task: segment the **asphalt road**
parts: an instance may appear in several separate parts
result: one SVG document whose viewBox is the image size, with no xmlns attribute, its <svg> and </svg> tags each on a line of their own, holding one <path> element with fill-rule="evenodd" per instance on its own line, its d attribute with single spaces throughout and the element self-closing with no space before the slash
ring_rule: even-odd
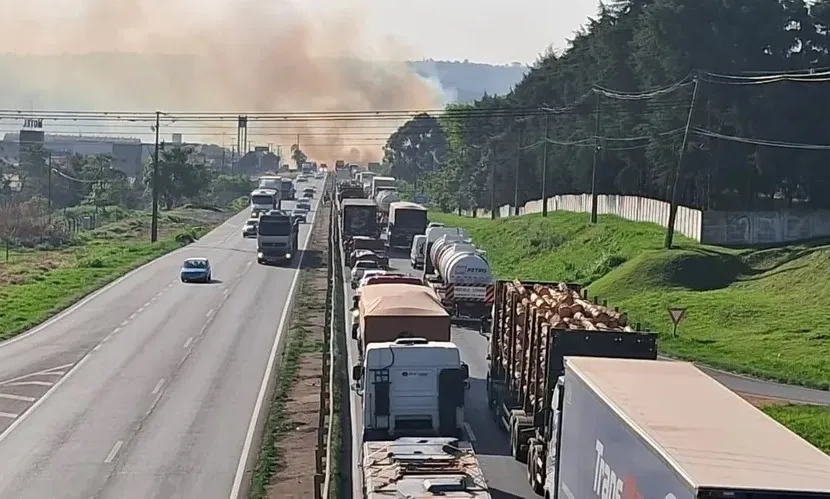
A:
<svg viewBox="0 0 830 499">
<path fill-rule="evenodd" d="M 471 383 L 467 396 L 465 413 L 468 433 L 475 447 L 482 469 L 491 488 L 491 493 L 494 499 L 538 498 L 527 483 L 526 466 L 516 461 L 510 456 L 508 436 L 494 420 L 488 408 L 485 382 L 487 369 L 488 337 L 481 334 L 478 330 L 453 326 L 452 339 L 461 349 L 463 361 L 469 364 Z M 702 369 L 724 385 L 737 392 L 754 396 L 786 400 L 794 402 L 830 405 L 830 392 L 772 383 L 707 368 Z M 362 429 L 362 418 L 359 410 L 360 398 L 352 391 L 351 403 L 352 411 L 352 433 L 355 437 L 355 443 L 352 447 L 352 463 L 359 463 L 360 451 L 358 441 Z M 408 258 L 391 258 L 390 265 L 394 270 L 420 275 L 423 271 L 412 271 Z M 348 339 L 349 366 L 355 365 L 357 361 L 356 341 Z M 348 283 L 344 283 L 348 307 L 353 294 Z M 360 497 L 360 483 L 355 479 L 353 497 Z M 358 477 L 359 469 L 353 468 L 353 476 Z M 346 321 L 350 329 L 351 323 Z"/>
<path fill-rule="evenodd" d="M 246 210 L 195 243 L 163 257 L 116 282 L 46 324 L 0 346 L 0 498 L 18 499 L 75 498 L 228 498 L 242 481 L 253 436 L 253 417 L 264 400 L 263 377 L 273 363 L 285 309 L 296 280 L 296 266 L 274 267 L 256 265 L 256 240 L 241 238 L 241 227 L 248 215 Z M 207 284 L 183 284 L 177 272 L 184 257 L 207 256 L 212 262 L 214 282 Z M 302 226 L 300 245 L 306 243 L 310 225 Z"/>
</svg>

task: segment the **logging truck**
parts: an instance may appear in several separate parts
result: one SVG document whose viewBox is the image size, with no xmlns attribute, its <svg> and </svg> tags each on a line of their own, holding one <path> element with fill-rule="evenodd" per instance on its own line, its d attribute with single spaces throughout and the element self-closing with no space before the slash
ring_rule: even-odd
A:
<svg viewBox="0 0 830 499">
<path fill-rule="evenodd" d="M 551 411 L 554 388 L 564 371 L 564 356 L 577 356 L 645 359 L 657 359 L 657 334 L 637 331 L 638 327 L 629 327 L 626 315 L 588 300 L 586 295 L 580 294 L 580 286 L 560 283 L 497 281 L 492 315 L 486 383 L 489 405 L 496 419 L 509 434 L 511 456 L 528 465 L 528 477 L 533 489 L 540 493 L 544 488 L 548 443 L 556 439 Z"/>
</svg>

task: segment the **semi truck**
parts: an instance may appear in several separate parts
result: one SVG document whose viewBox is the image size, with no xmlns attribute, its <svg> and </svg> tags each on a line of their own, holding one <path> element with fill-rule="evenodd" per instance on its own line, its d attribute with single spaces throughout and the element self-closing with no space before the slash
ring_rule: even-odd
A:
<svg viewBox="0 0 830 499">
<path fill-rule="evenodd" d="M 371 180 L 371 191 L 370 198 L 376 198 L 379 192 L 383 190 L 393 190 L 397 191 L 397 182 L 394 177 L 380 176 L 374 176 Z"/>
<path fill-rule="evenodd" d="M 294 184 L 292 180 L 288 178 L 281 178 L 280 181 L 280 187 L 279 185 L 281 199 L 286 200 L 294 200 L 296 196 Z"/>
<path fill-rule="evenodd" d="M 564 374 L 558 378 L 551 397 L 550 436 L 545 444 L 537 444 L 547 449 L 547 459 L 528 461 L 528 473 L 544 477 L 543 494 L 550 499 L 590 498 L 721 499 L 830 499 L 830 457 L 813 446 L 689 363 L 591 357 L 565 357 Z M 543 463 L 545 472 L 536 468 Z"/>
<path fill-rule="evenodd" d="M 261 264 L 266 263 L 280 263 L 289 262 L 299 252 L 299 223 L 295 221 L 289 213 L 277 210 L 272 210 L 260 216 L 257 228 L 257 262 Z"/>
<path fill-rule="evenodd" d="M 367 286 L 361 291 L 357 312 L 357 321 L 353 321 L 352 338 L 358 342 L 358 352 L 362 350 L 372 343 L 378 342 L 393 341 L 399 338 L 417 337 L 432 341 L 449 342 L 451 337 L 451 324 L 449 316 L 442 306 L 438 298 L 430 288 L 420 285 L 391 283 Z"/>
<path fill-rule="evenodd" d="M 365 199 L 363 188 L 359 183 L 352 181 L 346 181 L 340 183 L 337 187 L 337 197 L 338 201 L 342 201 L 346 199 Z"/>
<path fill-rule="evenodd" d="M 447 227 L 432 227 L 427 229 L 426 234 L 424 270 L 424 279 L 440 296 L 445 307 L 456 321 L 467 322 L 479 322 L 489 317 L 495 294 L 495 278 L 485 257 L 485 252 L 475 247 L 462 229 Z"/>
<path fill-rule="evenodd" d="M 390 248 L 397 248 L 410 249 L 415 235 L 424 234 L 428 224 L 427 209 L 419 204 L 399 201 L 390 203 L 389 208 L 387 239 Z"/>
<path fill-rule="evenodd" d="M 544 466 L 538 465 L 547 461 L 548 444 L 555 435 L 551 422 L 552 397 L 558 379 L 563 373 L 564 356 L 584 356 L 642 359 L 657 359 L 657 333 L 638 331 L 639 326 L 629 327 L 626 315 L 590 301 L 577 284 L 543 282 L 496 281 L 492 316 L 486 381 L 489 405 L 496 419 L 509 434 L 511 455 L 517 460 L 528 465 L 528 476 L 534 489 L 541 494 L 544 484 Z"/>
<path fill-rule="evenodd" d="M 340 203 L 341 233 L 344 245 L 348 244 L 349 240 L 355 236 L 366 236 L 376 238 L 380 238 L 380 227 L 377 221 L 377 207 L 373 201 L 365 199 L 345 199 Z"/>
</svg>

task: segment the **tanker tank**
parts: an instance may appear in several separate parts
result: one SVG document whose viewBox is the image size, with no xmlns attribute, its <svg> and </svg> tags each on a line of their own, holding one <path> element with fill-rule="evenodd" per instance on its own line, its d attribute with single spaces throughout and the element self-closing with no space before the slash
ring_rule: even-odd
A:
<svg viewBox="0 0 830 499">
<path fill-rule="evenodd" d="M 374 199 L 376 203 L 380 212 L 386 215 L 389 211 L 391 203 L 399 201 L 399 197 L 396 190 L 381 190 Z"/>
<path fill-rule="evenodd" d="M 481 255 L 475 246 L 467 242 L 461 241 L 447 242 L 433 246 L 433 256 L 436 269 L 444 284 L 479 286 L 492 285 L 495 281 L 488 262 Z"/>
</svg>

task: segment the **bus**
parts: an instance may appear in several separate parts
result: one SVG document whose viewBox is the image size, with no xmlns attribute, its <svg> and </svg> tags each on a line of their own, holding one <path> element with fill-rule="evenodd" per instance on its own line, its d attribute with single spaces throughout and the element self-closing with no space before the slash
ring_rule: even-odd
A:
<svg viewBox="0 0 830 499">
<path fill-rule="evenodd" d="M 250 194 L 251 202 L 251 209 L 252 213 L 257 213 L 266 212 L 270 210 L 278 209 L 280 200 L 279 193 L 276 189 L 256 189 Z"/>
<path fill-rule="evenodd" d="M 277 176 L 260 176 L 259 179 L 258 189 L 270 189 L 279 190 L 280 187 L 281 177 Z"/>
</svg>

